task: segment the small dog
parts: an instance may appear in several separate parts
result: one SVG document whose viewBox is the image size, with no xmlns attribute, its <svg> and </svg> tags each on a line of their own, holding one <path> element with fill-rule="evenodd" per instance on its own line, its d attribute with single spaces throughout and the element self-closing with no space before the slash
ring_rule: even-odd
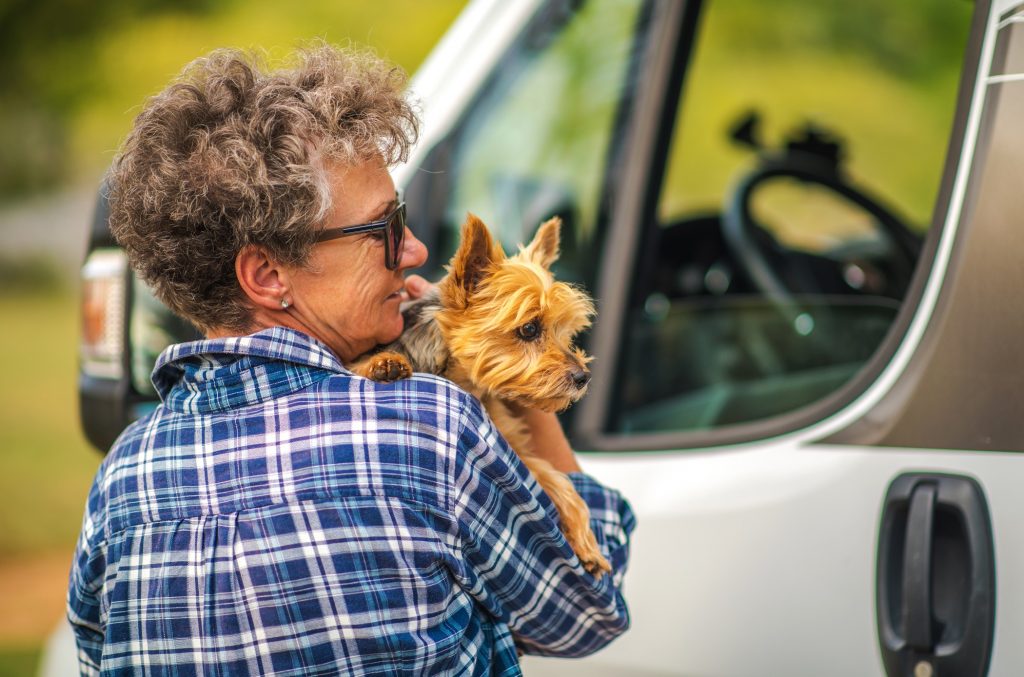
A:
<svg viewBox="0 0 1024 677">
<path fill-rule="evenodd" d="M 592 359 L 572 344 L 575 335 L 589 325 L 595 311 L 591 300 L 577 288 L 554 280 L 549 268 L 559 255 L 561 219 L 552 218 L 541 225 L 531 243 L 509 258 L 479 219 L 470 213 L 463 227 L 461 242 L 436 290 L 402 308 L 406 327 L 400 339 L 350 366 L 356 374 L 385 383 L 410 376 L 414 370 L 446 377 L 481 400 L 493 421 L 559 510 L 563 533 L 587 570 L 598 577 L 611 570 L 589 526 L 589 509 L 567 476 L 532 452 L 532 441 L 522 420 L 513 413 L 518 405 L 548 411 L 562 411 L 585 394 L 590 375 L 585 365 Z"/>
</svg>

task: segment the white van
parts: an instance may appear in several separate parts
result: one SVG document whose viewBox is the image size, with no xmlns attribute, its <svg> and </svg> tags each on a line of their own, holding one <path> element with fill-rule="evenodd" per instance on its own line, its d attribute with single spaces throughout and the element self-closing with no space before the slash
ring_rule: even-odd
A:
<svg viewBox="0 0 1024 677">
<path fill-rule="evenodd" d="M 481 215 L 510 249 L 553 213 L 566 221 L 558 276 L 587 286 L 598 301 L 598 318 L 585 343 L 596 358 L 590 394 L 563 419 L 586 470 L 629 497 L 639 518 L 625 590 L 634 622 L 628 634 L 586 660 L 524 659 L 527 675 L 1010 676 L 1024 674 L 1024 565 L 1024 458 L 1024 277 L 1024 1 L 951 0 L 827 2 L 812 0 L 480 0 L 470 4 L 412 81 L 425 118 L 421 143 L 394 177 L 405 192 L 411 227 L 433 253 L 424 275 L 436 277 L 451 253 L 466 209 Z M 101 202 L 83 275 L 90 330 L 82 347 L 82 418 L 90 439 L 104 450 L 124 425 L 153 404 L 148 368 L 164 344 L 188 334 L 132 277 L 109 235 Z M 73 655 L 55 649 L 46 656 L 50 674 L 72 674 Z"/>
</svg>

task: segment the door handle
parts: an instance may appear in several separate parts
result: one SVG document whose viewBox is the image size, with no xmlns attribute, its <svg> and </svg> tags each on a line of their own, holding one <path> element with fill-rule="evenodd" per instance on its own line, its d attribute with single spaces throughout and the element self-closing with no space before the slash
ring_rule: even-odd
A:
<svg viewBox="0 0 1024 677">
<path fill-rule="evenodd" d="M 883 662 L 888 677 L 920 674 L 985 676 L 990 661 L 995 619 L 995 577 L 993 544 L 987 503 L 981 484 L 969 477 L 940 474 L 910 473 L 897 476 L 888 488 L 883 505 L 879 537 L 876 576 L 876 621 Z"/>
<path fill-rule="evenodd" d="M 917 651 L 929 651 L 933 645 L 931 585 L 932 563 L 931 559 L 932 549 L 936 487 L 930 483 L 923 483 L 912 493 L 907 519 L 902 578 L 904 594 L 902 600 L 902 612 L 905 639 L 908 646 Z"/>
</svg>

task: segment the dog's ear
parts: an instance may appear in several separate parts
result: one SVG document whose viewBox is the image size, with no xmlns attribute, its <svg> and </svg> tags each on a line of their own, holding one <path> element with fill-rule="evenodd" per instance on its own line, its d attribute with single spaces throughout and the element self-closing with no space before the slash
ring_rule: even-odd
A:
<svg viewBox="0 0 1024 677">
<path fill-rule="evenodd" d="M 560 251 L 560 235 L 561 219 L 556 216 L 542 223 L 531 242 L 524 250 L 528 258 L 539 264 L 545 268 L 549 268 L 552 263 L 558 259 Z"/>
<path fill-rule="evenodd" d="M 470 213 L 462 227 L 461 242 L 448 267 L 449 274 L 445 280 L 445 288 L 441 291 L 447 294 L 451 300 L 463 299 L 475 290 L 491 266 L 505 258 L 501 246 L 494 242 L 485 224 L 477 217 Z"/>
</svg>

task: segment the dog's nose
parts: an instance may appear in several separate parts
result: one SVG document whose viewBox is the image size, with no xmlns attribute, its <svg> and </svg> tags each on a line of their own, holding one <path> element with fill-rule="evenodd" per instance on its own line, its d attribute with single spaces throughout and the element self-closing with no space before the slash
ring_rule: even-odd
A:
<svg viewBox="0 0 1024 677">
<path fill-rule="evenodd" d="M 574 369 L 570 375 L 575 386 L 579 389 L 581 389 L 589 383 L 590 377 L 590 372 L 581 368 L 579 369 Z"/>
</svg>

